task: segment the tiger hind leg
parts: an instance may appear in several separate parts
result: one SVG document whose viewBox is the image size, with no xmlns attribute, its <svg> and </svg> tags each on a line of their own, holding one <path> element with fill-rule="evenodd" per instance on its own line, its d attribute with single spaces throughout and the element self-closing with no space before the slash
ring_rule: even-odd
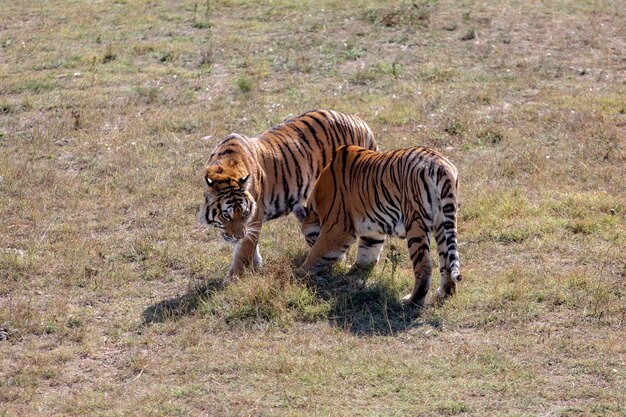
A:
<svg viewBox="0 0 626 417">
<path fill-rule="evenodd" d="M 372 268 L 378 263 L 384 244 L 386 236 L 384 235 L 375 235 L 371 236 L 360 236 L 356 262 L 354 266 L 361 268 Z"/>
<path fill-rule="evenodd" d="M 430 240 L 429 233 L 425 230 L 429 230 L 422 224 L 415 226 L 408 230 L 406 235 L 409 252 L 414 271 L 415 281 L 414 287 L 412 293 L 405 296 L 401 301 L 405 304 L 414 304 L 421 308 L 425 303 L 425 298 L 429 290 L 432 276 L 432 264 L 430 256 Z"/>
<path fill-rule="evenodd" d="M 355 239 L 353 236 L 342 236 L 341 233 L 325 232 L 323 229 L 319 237 L 309 252 L 301 268 L 302 270 L 309 271 L 315 274 L 319 272 L 329 265 L 338 261 L 345 260 L 345 256 Z"/>
<path fill-rule="evenodd" d="M 437 220 L 437 239 L 439 247 L 439 252 L 442 265 L 445 265 L 446 275 L 442 274 L 442 280 L 438 292 L 441 298 L 447 297 L 455 293 L 456 289 L 456 284 L 462 280 L 460 272 L 460 266 L 456 227 L 457 221 L 456 203 L 454 201 L 444 204 Z"/>
<path fill-rule="evenodd" d="M 454 294 L 456 290 L 456 283 L 452 280 L 451 276 L 450 263 L 448 257 L 448 246 L 442 219 L 442 214 L 440 211 L 436 224 L 435 237 L 437 242 L 440 265 L 440 277 L 441 275 L 440 285 L 437 291 L 439 299 L 442 300 Z"/>
</svg>

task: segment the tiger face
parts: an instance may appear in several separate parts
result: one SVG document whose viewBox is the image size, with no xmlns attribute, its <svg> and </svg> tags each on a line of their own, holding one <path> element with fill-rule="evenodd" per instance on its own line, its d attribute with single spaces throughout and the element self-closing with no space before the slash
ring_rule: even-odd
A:
<svg viewBox="0 0 626 417">
<path fill-rule="evenodd" d="M 220 229 L 221 234 L 225 241 L 235 244 L 245 238 L 252 230 L 250 223 L 254 216 L 257 206 L 249 191 L 251 178 L 249 174 L 234 179 L 218 175 L 212 175 L 209 169 L 204 177 L 204 195 L 205 199 L 200 209 L 199 220 L 204 227 L 212 226 Z"/>
<path fill-rule="evenodd" d="M 299 204 L 294 207 L 293 211 L 300 224 L 302 233 L 309 246 L 312 247 L 315 243 L 320 234 L 321 224 L 319 216 L 315 210 L 311 207 L 308 208 Z"/>
</svg>

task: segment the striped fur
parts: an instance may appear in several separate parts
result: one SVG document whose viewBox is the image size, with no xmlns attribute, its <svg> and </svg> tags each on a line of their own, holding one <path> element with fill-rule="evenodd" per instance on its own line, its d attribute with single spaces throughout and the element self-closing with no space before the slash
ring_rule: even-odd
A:
<svg viewBox="0 0 626 417">
<path fill-rule="evenodd" d="M 430 234 L 434 230 L 440 258 L 441 284 L 438 291 L 442 298 L 455 292 L 456 283 L 461 280 L 456 225 L 458 179 L 456 167 L 443 156 L 434 150 L 420 147 L 384 152 L 375 152 L 356 146 L 343 146 L 338 148 L 334 158 L 321 174 L 308 200 L 308 208 L 298 207 L 294 210 L 301 223 L 303 234 L 312 247 L 302 267 L 305 270 L 317 271 L 329 263 L 343 258 L 353 242 L 360 238 L 356 264 L 362 267 L 372 266 L 377 263 L 387 235 L 406 238 L 415 276 L 415 284 L 412 293 L 404 297 L 404 301 L 422 305 L 430 285 L 432 266 L 430 256 Z"/>
<path fill-rule="evenodd" d="M 336 148 L 342 145 L 353 144 L 376 150 L 372 132 L 365 122 L 354 116 L 328 110 L 315 110 L 288 120 L 255 137 L 249 138 L 239 134 L 231 134 L 215 148 L 204 171 L 204 188 L 205 200 L 199 212 L 199 220 L 203 225 L 217 227 L 225 240 L 236 245 L 228 276 L 238 275 L 246 266 L 258 267 L 262 263 L 257 243 L 262 223 L 289 214 L 294 206 L 306 200 L 323 168 L 331 159 Z"/>
</svg>

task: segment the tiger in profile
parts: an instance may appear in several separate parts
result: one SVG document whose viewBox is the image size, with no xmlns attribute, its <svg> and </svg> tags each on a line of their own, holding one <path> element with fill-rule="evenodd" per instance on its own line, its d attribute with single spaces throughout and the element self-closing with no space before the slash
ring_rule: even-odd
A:
<svg viewBox="0 0 626 417">
<path fill-rule="evenodd" d="M 371 150 L 378 150 L 372 132 L 367 124 L 358 117 L 330 110 L 315 110 L 287 120 L 254 137 L 233 133 L 218 144 L 210 156 L 203 173 L 204 189 L 204 201 L 199 212 L 199 221 L 204 226 L 213 226 L 220 229 L 223 239 L 235 245 L 233 258 L 225 280 L 238 275 L 247 267 L 258 268 L 262 262 L 258 246 L 259 233 L 264 222 L 289 214 L 295 206 L 306 200 L 323 168 L 331 160 L 336 148 L 342 145 L 358 145 Z"/>
<path fill-rule="evenodd" d="M 455 292 L 457 282 L 461 281 L 456 225 L 458 180 L 456 167 L 441 154 L 432 149 L 417 147 L 386 152 L 376 152 L 356 146 L 341 146 L 336 152 L 332 160 L 319 177 L 309 198 L 306 206 L 298 205 L 294 209 L 304 235 L 311 248 L 302 266 L 302 270 L 317 272 L 331 262 L 344 258 L 350 246 L 359 238 L 356 266 L 371 267 L 377 263 L 387 235 L 406 238 L 415 278 L 413 291 L 402 299 L 404 303 L 422 306 L 430 286 L 432 267 L 430 256 L 430 234 L 434 230 L 440 259 L 441 284 L 437 292 L 442 299 Z"/>
</svg>

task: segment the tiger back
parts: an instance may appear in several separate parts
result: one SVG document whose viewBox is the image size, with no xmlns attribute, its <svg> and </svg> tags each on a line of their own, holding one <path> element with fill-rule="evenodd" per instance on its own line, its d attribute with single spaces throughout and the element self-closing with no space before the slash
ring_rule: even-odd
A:
<svg viewBox="0 0 626 417">
<path fill-rule="evenodd" d="M 330 110 L 314 110 L 288 120 L 254 137 L 249 137 L 239 134 L 230 134 L 213 151 L 203 172 L 204 188 L 204 200 L 198 215 L 201 224 L 218 228 L 224 240 L 235 245 L 232 262 L 226 278 L 238 275 L 247 267 L 259 267 L 262 262 L 258 246 L 259 235 L 263 222 L 289 214 L 295 206 L 306 200 L 323 168 L 332 158 L 336 148 L 342 145 L 356 145 L 377 151 L 372 131 L 367 124 L 358 117 Z"/>
<path fill-rule="evenodd" d="M 298 206 L 294 210 L 301 224 L 302 231 L 311 248 L 302 266 L 303 270 L 317 272 L 327 264 L 343 258 L 352 244 L 359 238 L 356 265 L 362 267 L 371 267 L 377 263 L 387 235 L 395 236 L 406 239 L 415 277 L 415 283 L 412 293 L 403 298 L 404 302 L 422 305 L 429 289 L 432 273 L 432 263 L 430 257 L 430 235 L 434 230 L 440 259 L 441 284 L 437 292 L 443 298 L 455 292 L 456 284 L 461 280 L 457 237 L 458 179 L 456 167 L 440 153 L 431 149 L 420 147 L 384 152 L 375 152 L 356 146 L 342 146 L 337 151 L 333 159 L 320 175 L 305 207 Z"/>
</svg>

